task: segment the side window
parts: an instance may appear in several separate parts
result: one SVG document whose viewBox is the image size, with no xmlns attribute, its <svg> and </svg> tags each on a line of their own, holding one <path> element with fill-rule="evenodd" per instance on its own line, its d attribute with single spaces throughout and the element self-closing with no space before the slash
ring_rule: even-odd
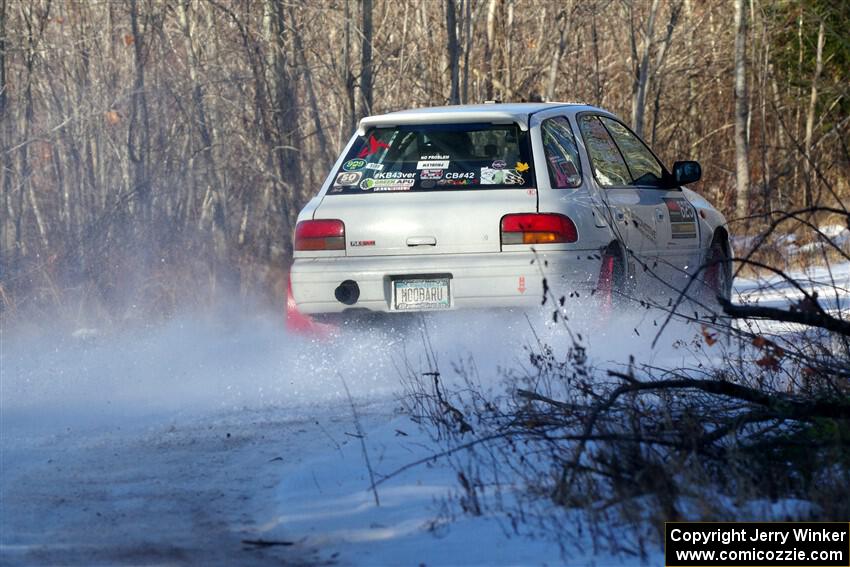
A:
<svg viewBox="0 0 850 567">
<path fill-rule="evenodd" d="M 619 122 L 606 117 L 599 117 L 608 130 L 622 153 L 633 179 L 632 185 L 639 185 L 655 187 L 660 187 L 663 174 L 663 167 L 643 142 Z"/>
<path fill-rule="evenodd" d="M 554 188 L 576 188 L 580 186 L 582 181 L 580 161 L 576 142 L 567 117 L 560 116 L 543 121 L 541 128 L 542 137 L 551 185 Z"/>
<path fill-rule="evenodd" d="M 632 179 L 620 152 L 606 129 L 596 116 L 588 115 L 583 115 L 579 121 L 580 128 L 595 176 L 600 185 L 608 187 L 629 185 Z"/>
</svg>

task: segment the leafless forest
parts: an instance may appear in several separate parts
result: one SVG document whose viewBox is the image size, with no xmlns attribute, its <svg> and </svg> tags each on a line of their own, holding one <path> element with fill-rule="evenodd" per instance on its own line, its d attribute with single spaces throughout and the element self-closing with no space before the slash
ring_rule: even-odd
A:
<svg viewBox="0 0 850 567">
<path fill-rule="evenodd" d="M 122 318 L 135 308 L 165 314 L 188 302 L 205 304 L 235 292 L 279 300 L 288 262 L 293 221 L 300 207 L 317 190 L 360 116 L 410 107 L 485 101 L 560 100 L 593 103 L 625 117 L 666 162 L 697 158 L 704 166 L 700 189 L 733 220 L 733 234 L 753 233 L 769 225 L 777 212 L 821 206 L 846 211 L 850 165 L 850 5 L 849 1 L 683 0 L 438 0 L 400 2 L 385 0 L 88 0 L 0 0 L 0 298 L 5 317 L 35 311 Z"/>
</svg>

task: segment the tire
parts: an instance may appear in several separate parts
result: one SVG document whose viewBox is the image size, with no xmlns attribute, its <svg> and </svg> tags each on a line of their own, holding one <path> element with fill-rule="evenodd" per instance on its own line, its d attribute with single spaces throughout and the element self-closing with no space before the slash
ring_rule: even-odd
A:
<svg viewBox="0 0 850 567">
<path fill-rule="evenodd" d="M 728 252 L 728 248 L 722 240 L 715 240 L 709 249 L 706 259 L 706 266 L 704 280 L 706 292 L 712 302 L 716 302 L 718 295 L 727 301 L 731 299 L 732 281 L 731 264 Z"/>
</svg>

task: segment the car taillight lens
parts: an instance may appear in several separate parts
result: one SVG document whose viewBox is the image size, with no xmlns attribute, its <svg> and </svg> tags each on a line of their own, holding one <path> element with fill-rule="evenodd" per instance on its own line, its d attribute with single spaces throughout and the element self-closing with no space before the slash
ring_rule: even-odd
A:
<svg viewBox="0 0 850 567">
<path fill-rule="evenodd" d="M 572 243 L 578 240 L 577 228 L 572 220 L 565 215 L 550 213 L 535 214 L 530 212 L 523 214 L 511 214 L 503 217 L 501 223 L 501 241 L 503 245 L 522 244 Z"/>
<path fill-rule="evenodd" d="M 294 247 L 296 251 L 345 250 L 345 229 L 343 221 L 334 219 L 330 220 L 314 220 L 302 221 L 297 224 L 295 232 L 295 242 Z"/>
</svg>

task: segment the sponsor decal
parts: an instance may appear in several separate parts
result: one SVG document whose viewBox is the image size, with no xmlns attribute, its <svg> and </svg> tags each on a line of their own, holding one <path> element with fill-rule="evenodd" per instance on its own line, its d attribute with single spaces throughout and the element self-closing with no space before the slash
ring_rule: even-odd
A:
<svg viewBox="0 0 850 567">
<path fill-rule="evenodd" d="M 365 191 L 372 190 L 376 191 L 387 190 L 409 190 L 414 185 L 415 181 L 414 179 L 374 179 L 366 178 L 360 184 L 360 188 Z"/>
<path fill-rule="evenodd" d="M 449 172 L 445 174 L 445 179 L 474 179 L 475 175 L 473 172 Z"/>
<path fill-rule="evenodd" d="M 516 165 L 516 171 L 520 173 L 527 171 L 529 167 L 528 163 L 522 162 L 517 162 Z"/>
<path fill-rule="evenodd" d="M 437 181 L 437 185 L 471 185 L 474 181 L 471 179 L 442 179 Z"/>
<path fill-rule="evenodd" d="M 503 169 L 507 167 L 506 161 L 502 160 L 496 160 L 492 162 L 491 167 L 493 169 Z"/>
<path fill-rule="evenodd" d="M 354 171 L 362 169 L 366 166 L 366 161 L 362 159 L 352 159 L 345 162 L 342 167 L 346 171 Z"/>
<path fill-rule="evenodd" d="M 417 170 L 428 169 L 447 169 L 449 166 L 449 160 L 419 160 L 416 168 Z"/>
<path fill-rule="evenodd" d="M 668 211 L 671 229 L 671 237 L 674 239 L 692 239 L 697 237 L 696 216 L 693 206 L 684 198 L 665 198 L 664 200 Z"/>
<path fill-rule="evenodd" d="M 406 191 L 410 191 L 413 187 L 410 185 L 392 185 L 388 186 L 375 187 L 373 190 L 375 192 L 385 192 Z"/>
<path fill-rule="evenodd" d="M 339 193 L 343 191 L 343 187 L 341 186 L 333 186 L 329 191 L 329 193 Z"/>
<path fill-rule="evenodd" d="M 487 167 L 481 167 L 480 183 L 484 185 L 501 184 L 503 180 L 503 170 L 489 168 Z"/>
<path fill-rule="evenodd" d="M 420 186 L 424 189 L 429 189 L 434 188 L 437 182 L 433 180 L 422 180 Z"/>
<path fill-rule="evenodd" d="M 342 186 L 353 186 L 358 184 L 362 177 L 362 172 L 342 172 L 344 173 L 339 173 L 335 181 L 335 185 Z"/>
<path fill-rule="evenodd" d="M 384 167 L 384 165 L 383 164 L 375 163 L 366 163 L 365 168 L 368 169 L 378 171 L 382 171 Z"/>
<path fill-rule="evenodd" d="M 374 179 L 414 179 L 416 175 L 414 172 L 379 172 L 374 175 Z"/>
<path fill-rule="evenodd" d="M 519 185 L 524 184 L 525 181 L 523 177 L 513 170 L 504 170 L 504 184 L 517 184 Z"/>
<path fill-rule="evenodd" d="M 374 134 L 370 135 L 367 145 L 368 146 L 364 146 L 358 154 L 357 158 L 364 158 L 368 156 L 376 154 L 379 150 L 384 149 L 389 149 L 389 145 L 386 143 L 376 139 Z"/>
<path fill-rule="evenodd" d="M 434 180 L 442 178 L 444 173 L 442 169 L 432 170 L 434 169 L 424 169 L 420 171 L 420 179 L 425 180 Z"/>
<path fill-rule="evenodd" d="M 353 241 L 349 241 L 351 242 L 349 243 L 351 247 L 360 247 L 375 246 L 375 240 L 357 240 Z"/>
<path fill-rule="evenodd" d="M 485 185 L 514 184 L 523 184 L 525 179 L 514 170 L 504 170 L 494 169 L 486 167 L 481 167 L 481 179 L 480 184 Z"/>
<path fill-rule="evenodd" d="M 441 154 L 432 154 L 428 155 L 424 155 L 420 156 L 419 160 L 449 160 L 450 156 L 449 155 Z"/>
</svg>

